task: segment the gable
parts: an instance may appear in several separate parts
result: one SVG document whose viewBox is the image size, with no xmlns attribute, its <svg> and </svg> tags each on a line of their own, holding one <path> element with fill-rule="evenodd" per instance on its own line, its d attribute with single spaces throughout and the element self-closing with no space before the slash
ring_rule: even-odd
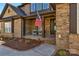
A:
<svg viewBox="0 0 79 59">
<path fill-rule="evenodd" d="M 8 6 L 4 13 L 3 18 L 13 16 L 17 15 L 17 13 L 9 6 Z"/>
</svg>

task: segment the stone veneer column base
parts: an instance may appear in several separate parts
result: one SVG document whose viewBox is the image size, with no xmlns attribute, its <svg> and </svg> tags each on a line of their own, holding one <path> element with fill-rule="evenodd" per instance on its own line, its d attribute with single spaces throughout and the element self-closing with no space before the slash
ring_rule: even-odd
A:
<svg viewBox="0 0 79 59">
<path fill-rule="evenodd" d="M 69 44 L 70 42 L 69 46 L 69 50 L 71 54 L 78 54 L 79 56 L 79 35 L 77 34 L 70 34 L 69 37 Z"/>
<path fill-rule="evenodd" d="M 63 3 L 61 4 L 56 4 L 56 29 L 57 27 L 56 32 L 56 45 L 58 48 L 59 49 L 68 49 L 69 47 L 68 43 L 69 37 L 69 4 L 64 3 L 66 4 Z"/>
</svg>

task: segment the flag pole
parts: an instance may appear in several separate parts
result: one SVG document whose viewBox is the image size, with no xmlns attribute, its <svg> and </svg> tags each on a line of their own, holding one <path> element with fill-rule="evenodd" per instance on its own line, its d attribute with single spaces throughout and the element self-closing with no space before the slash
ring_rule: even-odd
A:
<svg viewBox="0 0 79 59">
<path fill-rule="evenodd" d="M 38 35 L 38 26 L 36 26 L 37 32 L 37 37 Z M 38 15 L 38 9 L 37 11 L 37 17 Z"/>
<path fill-rule="evenodd" d="M 38 9 L 37 12 L 37 16 L 39 19 L 39 21 L 37 22 L 39 22 L 41 18 L 38 12 Z M 37 32 L 37 36 L 39 34 L 38 31 L 40 25 L 38 26 L 39 25 L 36 26 Z M 37 18 L 37 20 L 38 20 L 38 19 Z"/>
<path fill-rule="evenodd" d="M 38 34 L 38 26 L 36 27 L 37 29 L 37 36 Z"/>
</svg>

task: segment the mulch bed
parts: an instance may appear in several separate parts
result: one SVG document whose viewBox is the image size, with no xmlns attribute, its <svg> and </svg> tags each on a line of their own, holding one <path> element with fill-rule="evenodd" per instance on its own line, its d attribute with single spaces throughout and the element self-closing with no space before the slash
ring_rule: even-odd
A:
<svg viewBox="0 0 79 59">
<path fill-rule="evenodd" d="M 39 40 L 27 39 L 12 39 L 14 40 L 10 40 L 6 41 L 6 43 L 2 45 L 4 45 L 17 50 L 24 51 L 35 47 L 41 44 L 42 42 L 43 44 L 43 42 Z"/>
</svg>

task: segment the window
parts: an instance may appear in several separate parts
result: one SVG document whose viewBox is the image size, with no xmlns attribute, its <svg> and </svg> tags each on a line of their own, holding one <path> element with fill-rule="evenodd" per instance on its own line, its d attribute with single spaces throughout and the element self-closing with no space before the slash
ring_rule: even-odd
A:
<svg viewBox="0 0 79 59">
<path fill-rule="evenodd" d="M 37 12 L 38 10 L 42 10 L 42 3 L 36 3 L 36 8 Z"/>
<path fill-rule="evenodd" d="M 43 3 L 43 9 L 48 9 L 49 8 L 49 4 L 47 3 Z"/>
<path fill-rule="evenodd" d="M 7 33 L 11 33 L 11 22 L 5 22 L 5 32 Z"/>
<path fill-rule="evenodd" d="M 31 6 L 31 12 L 34 12 L 38 10 L 39 12 L 39 10 L 48 9 L 49 8 L 49 4 L 47 3 L 32 3 Z"/>
<path fill-rule="evenodd" d="M 35 3 L 32 3 L 31 6 L 31 12 L 34 12 L 35 10 Z"/>
</svg>

